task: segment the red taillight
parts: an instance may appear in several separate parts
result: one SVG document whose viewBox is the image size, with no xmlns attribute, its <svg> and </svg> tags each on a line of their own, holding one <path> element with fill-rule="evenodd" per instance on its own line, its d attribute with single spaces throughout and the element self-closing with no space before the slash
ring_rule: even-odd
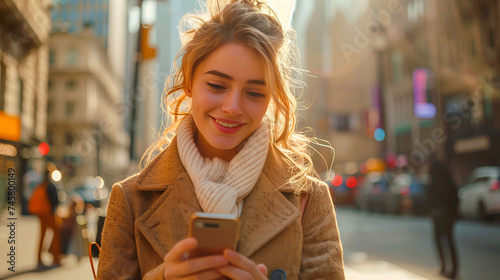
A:
<svg viewBox="0 0 500 280">
<path fill-rule="evenodd" d="M 341 185 L 343 181 L 343 180 L 342 176 L 338 175 L 335 175 L 331 182 L 333 186 L 336 186 L 337 187 Z"/>
<path fill-rule="evenodd" d="M 357 181 L 355 177 L 348 177 L 346 181 L 346 185 L 350 188 L 354 188 L 357 184 Z"/>
<path fill-rule="evenodd" d="M 400 191 L 400 193 L 402 196 L 406 196 L 409 195 L 410 191 L 410 188 L 407 186 L 403 187 Z"/>
<path fill-rule="evenodd" d="M 494 182 L 493 180 L 491 187 L 490 186 L 491 190 L 499 190 L 500 188 L 500 184 L 499 180 L 495 180 Z"/>
</svg>

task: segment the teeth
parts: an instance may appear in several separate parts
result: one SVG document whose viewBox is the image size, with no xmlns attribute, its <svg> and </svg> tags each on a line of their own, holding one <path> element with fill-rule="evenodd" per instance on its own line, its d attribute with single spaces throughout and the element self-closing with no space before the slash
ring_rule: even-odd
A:
<svg viewBox="0 0 500 280">
<path fill-rule="evenodd" d="M 216 119 L 215 121 L 220 125 L 228 128 L 232 128 L 237 126 L 240 124 L 231 124 L 222 122 Z"/>
</svg>

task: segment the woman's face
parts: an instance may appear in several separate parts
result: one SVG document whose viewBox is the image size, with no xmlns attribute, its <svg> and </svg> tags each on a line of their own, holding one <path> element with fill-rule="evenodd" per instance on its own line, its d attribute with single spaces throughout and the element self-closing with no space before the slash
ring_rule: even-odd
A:
<svg viewBox="0 0 500 280">
<path fill-rule="evenodd" d="M 228 43 L 217 48 L 197 67 L 193 78 L 192 87 L 185 90 L 186 94 L 192 98 L 192 114 L 198 130 L 198 136 L 196 143 L 201 155 L 210 158 L 217 157 L 227 160 L 231 159 L 239 152 L 239 146 L 248 136 L 254 132 L 261 122 L 267 110 L 271 96 L 266 83 L 264 63 L 254 50 L 237 43 Z"/>
</svg>

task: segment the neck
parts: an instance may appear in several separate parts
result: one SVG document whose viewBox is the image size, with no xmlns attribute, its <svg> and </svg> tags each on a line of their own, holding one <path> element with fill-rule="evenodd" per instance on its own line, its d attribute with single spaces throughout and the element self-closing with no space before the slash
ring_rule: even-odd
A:
<svg viewBox="0 0 500 280">
<path fill-rule="evenodd" d="M 230 162 L 236 155 L 239 151 L 239 146 L 229 150 L 215 149 L 209 145 L 207 141 L 198 141 L 199 137 L 204 137 L 195 132 L 194 139 L 193 139 L 198 149 L 200 154 L 202 157 L 212 159 L 216 157 L 228 162 Z"/>
</svg>

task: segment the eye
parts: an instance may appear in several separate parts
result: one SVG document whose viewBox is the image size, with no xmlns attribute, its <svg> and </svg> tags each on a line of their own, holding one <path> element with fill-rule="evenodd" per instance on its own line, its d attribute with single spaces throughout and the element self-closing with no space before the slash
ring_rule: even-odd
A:
<svg viewBox="0 0 500 280">
<path fill-rule="evenodd" d="M 254 92 L 250 91 L 251 92 L 247 92 L 248 95 L 253 98 L 262 98 L 266 97 L 266 95 L 258 92 Z"/>
<path fill-rule="evenodd" d="M 212 89 L 216 91 L 222 91 L 226 89 L 225 87 L 220 85 L 211 83 L 207 83 L 208 86 Z"/>
</svg>

